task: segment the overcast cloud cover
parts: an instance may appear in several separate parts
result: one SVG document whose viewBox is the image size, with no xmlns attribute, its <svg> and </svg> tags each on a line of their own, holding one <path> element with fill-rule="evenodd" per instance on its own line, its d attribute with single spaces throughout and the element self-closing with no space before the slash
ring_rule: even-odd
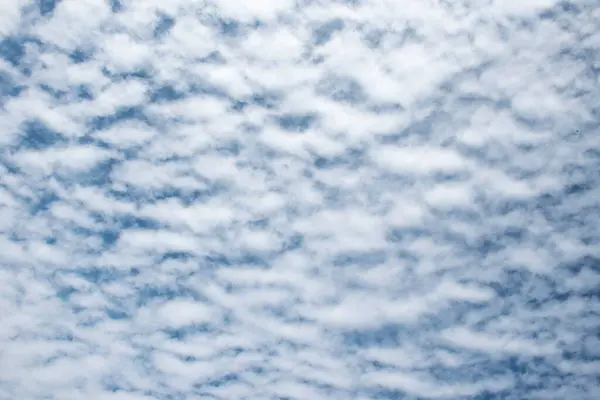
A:
<svg viewBox="0 0 600 400">
<path fill-rule="evenodd" d="M 515 399 L 596 400 L 600 398 L 600 6 L 599 0 L 461 0 L 253 0 L 5 0 L 0 3 L 0 400 L 385 399 Z"/>
</svg>

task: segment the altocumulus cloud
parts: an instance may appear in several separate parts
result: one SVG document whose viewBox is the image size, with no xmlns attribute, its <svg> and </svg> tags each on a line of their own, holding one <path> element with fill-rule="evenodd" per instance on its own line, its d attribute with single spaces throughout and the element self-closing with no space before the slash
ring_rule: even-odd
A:
<svg viewBox="0 0 600 400">
<path fill-rule="evenodd" d="M 424 1 L 216 0 L 6 0 L 0 4 L 0 400 L 305 399 L 599 399 L 600 381 L 600 3 L 596 0 Z"/>
</svg>

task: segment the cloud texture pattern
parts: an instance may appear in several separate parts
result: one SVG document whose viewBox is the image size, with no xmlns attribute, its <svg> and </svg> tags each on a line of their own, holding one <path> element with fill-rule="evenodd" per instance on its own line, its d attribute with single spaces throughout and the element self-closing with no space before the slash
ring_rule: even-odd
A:
<svg viewBox="0 0 600 400">
<path fill-rule="evenodd" d="M 254 0 L 9 0 L 0 2 L 0 400 L 389 399 L 521 399 L 596 400 L 600 397 L 600 7 L 598 0 L 559 1 L 555 0 Z"/>
</svg>

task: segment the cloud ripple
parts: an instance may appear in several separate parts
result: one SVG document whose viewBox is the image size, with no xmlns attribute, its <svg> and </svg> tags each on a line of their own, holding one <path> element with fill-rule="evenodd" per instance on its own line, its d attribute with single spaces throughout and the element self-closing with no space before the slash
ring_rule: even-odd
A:
<svg viewBox="0 0 600 400">
<path fill-rule="evenodd" d="M 559 1 L 377 1 L 73 0 L 29 2 L 12 0 L 0 4 L 0 272 L 0 399 L 282 399 L 597 399 L 600 394 L 600 171 L 599 100 L 600 8 L 597 0 Z"/>
</svg>

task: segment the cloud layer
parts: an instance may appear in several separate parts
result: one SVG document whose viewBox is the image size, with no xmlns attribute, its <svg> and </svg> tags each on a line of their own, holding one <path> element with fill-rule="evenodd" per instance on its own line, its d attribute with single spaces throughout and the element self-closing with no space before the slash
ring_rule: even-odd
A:
<svg viewBox="0 0 600 400">
<path fill-rule="evenodd" d="M 600 394 L 600 95 L 600 4 L 596 1 L 391 1 L 72 0 L 29 2 L 12 0 L 0 4 L 0 317 L 0 399 L 112 400 L 191 399 L 597 399 Z"/>
</svg>

